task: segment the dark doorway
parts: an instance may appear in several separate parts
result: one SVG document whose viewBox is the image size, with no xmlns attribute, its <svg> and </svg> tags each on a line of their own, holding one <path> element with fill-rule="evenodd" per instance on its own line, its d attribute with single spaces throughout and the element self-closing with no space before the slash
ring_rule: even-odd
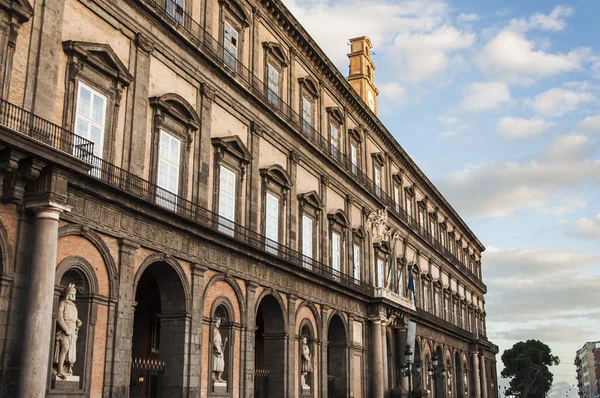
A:
<svg viewBox="0 0 600 398">
<path fill-rule="evenodd" d="M 327 351 L 328 379 L 328 398 L 341 398 L 347 396 L 347 357 L 348 345 L 346 333 L 343 322 L 339 315 L 335 314 L 330 321 L 328 331 Z"/>
<path fill-rule="evenodd" d="M 255 389 L 254 394 L 255 398 L 280 397 L 284 397 L 285 385 L 285 332 L 283 312 L 279 303 L 275 297 L 271 295 L 266 295 L 261 301 L 257 312 L 256 321 L 255 344 Z"/>
</svg>

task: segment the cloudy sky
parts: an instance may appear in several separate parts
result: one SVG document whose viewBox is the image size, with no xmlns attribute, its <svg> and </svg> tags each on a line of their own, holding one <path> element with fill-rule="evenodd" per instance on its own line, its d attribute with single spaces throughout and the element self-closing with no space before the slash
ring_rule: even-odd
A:
<svg viewBox="0 0 600 398">
<path fill-rule="evenodd" d="M 563 363 L 554 369 L 555 379 L 575 384 L 573 361 L 576 349 L 586 341 L 600 340 L 600 219 L 600 50 L 599 1 L 579 1 L 560 3 L 547 0 L 472 1 L 441 0 L 283 0 L 290 9 L 346 76 L 348 69 L 348 38 L 367 35 L 373 40 L 380 116 L 392 133 L 470 225 L 488 250 L 484 253 L 484 277 L 487 287 L 488 336 L 504 350 L 520 339 L 536 338 L 548 343 Z"/>
</svg>

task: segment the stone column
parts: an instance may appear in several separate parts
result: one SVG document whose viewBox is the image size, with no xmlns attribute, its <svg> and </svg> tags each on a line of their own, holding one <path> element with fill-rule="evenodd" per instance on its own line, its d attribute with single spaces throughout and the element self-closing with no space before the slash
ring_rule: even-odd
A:
<svg viewBox="0 0 600 398">
<path fill-rule="evenodd" d="M 328 397 L 328 347 L 329 343 L 328 338 L 328 318 L 330 306 L 322 305 L 321 310 L 321 318 L 322 326 L 321 331 L 323 344 L 321 344 L 320 369 L 321 374 L 319 382 L 321 383 L 321 397 Z"/>
<path fill-rule="evenodd" d="M 293 295 L 289 295 L 288 300 L 288 376 L 288 380 L 287 384 L 288 388 L 288 397 L 295 397 L 296 383 L 296 376 L 295 370 L 298 365 L 296 359 L 296 347 L 295 343 L 296 329 L 296 321 L 295 317 L 297 296 Z M 314 391 L 314 385 L 311 385 L 311 391 Z"/>
<path fill-rule="evenodd" d="M 387 322 L 383 320 L 381 327 L 381 341 L 382 359 L 383 381 L 383 390 L 385 395 L 387 396 L 389 389 L 389 378 L 392 376 L 387 372 L 389 371 L 388 364 L 387 336 Z"/>
<path fill-rule="evenodd" d="M 259 225 L 261 214 L 260 203 L 262 182 L 258 160 L 260 156 L 260 142 L 264 133 L 264 127 L 258 122 L 253 122 L 251 127 L 250 144 L 250 150 L 252 158 L 256 160 L 248 165 L 250 178 L 247 178 L 248 183 L 246 213 L 247 211 L 247 224 L 249 229 L 256 232 L 260 232 Z"/>
<path fill-rule="evenodd" d="M 202 349 L 202 310 L 204 287 L 204 273 L 207 268 L 195 262 L 192 266 L 192 310 L 190 336 L 189 354 L 188 383 L 190 396 L 199 396 L 201 387 Z"/>
<path fill-rule="evenodd" d="M 105 394 L 117 398 L 125 398 L 129 396 L 129 387 L 132 356 L 133 320 L 134 316 L 134 280 L 135 252 L 140 246 L 135 242 L 127 238 L 122 238 L 119 242 L 119 285 L 116 320 L 113 338 L 114 338 L 114 349 L 112 353 L 112 357 L 106 359 L 112 361 L 112 371 L 105 376 Z"/>
<path fill-rule="evenodd" d="M 481 398 L 487 398 L 488 394 L 487 395 L 488 391 L 488 385 L 486 377 L 485 360 L 485 358 L 483 354 L 482 354 L 479 361 L 480 363 L 481 385 L 480 390 L 481 388 Z"/>
<path fill-rule="evenodd" d="M 202 95 L 201 101 L 200 114 L 201 124 L 200 131 L 196 139 L 199 141 L 199 157 L 197 173 L 197 183 L 193 190 L 192 195 L 193 201 L 206 208 L 209 208 L 209 195 L 213 195 L 209 190 L 209 171 L 211 167 L 210 160 L 212 148 L 211 141 L 212 111 L 213 103 L 216 97 L 216 90 L 206 83 L 202 83 L 200 91 Z"/>
<path fill-rule="evenodd" d="M 331 266 L 329 259 L 329 242 L 330 238 L 329 233 L 329 225 L 327 217 L 327 189 L 329 185 L 329 178 L 325 175 L 321 175 L 320 194 L 324 210 L 320 212 L 321 221 L 320 223 L 321 249 L 319 255 L 319 259 L 323 264 L 327 264 Z"/>
<path fill-rule="evenodd" d="M 398 345 L 398 356 L 399 360 L 398 367 L 398 372 L 400 380 L 401 387 L 403 390 L 408 392 L 409 388 L 409 382 L 408 377 L 402 376 L 400 370 L 406 359 L 405 355 L 405 351 L 407 342 L 407 328 L 396 328 L 395 331 L 396 337 L 396 341 Z"/>
<path fill-rule="evenodd" d="M 70 211 L 69 207 L 50 198 L 29 203 L 25 206 L 36 213 L 34 225 L 34 237 L 32 247 L 32 256 L 28 279 L 27 296 L 25 311 L 25 319 L 22 340 L 23 340 L 19 376 L 18 398 L 40 398 L 45 397 L 47 384 L 49 358 L 52 341 L 51 335 L 52 325 L 52 308 L 53 304 L 59 220 L 61 212 Z"/>
<path fill-rule="evenodd" d="M 481 398 L 481 389 L 479 373 L 479 361 L 477 353 L 476 352 L 471 354 L 472 356 L 473 367 L 472 372 L 472 377 L 474 385 L 474 398 Z"/>
<path fill-rule="evenodd" d="M 292 184 L 289 191 L 289 197 L 287 202 L 288 224 L 287 230 L 288 236 L 288 246 L 301 252 L 303 248 L 297 247 L 298 237 L 298 230 L 297 226 L 300 221 L 298 211 L 297 184 Z M 292 182 L 297 181 L 297 169 L 300 158 L 298 152 L 292 150 L 289 155 L 289 174 Z"/>
<path fill-rule="evenodd" d="M 371 339 L 370 343 L 371 355 L 371 398 L 383 398 L 384 396 L 383 356 L 382 347 L 382 320 L 378 317 L 370 318 L 371 326 L 371 334 L 370 332 Z"/>
<path fill-rule="evenodd" d="M 150 64 L 151 56 L 155 44 L 142 34 L 138 34 L 136 40 L 135 74 L 133 73 L 135 80 L 133 86 L 129 91 L 132 98 L 132 109 L 131 118 L 125 124 L 129 134 L 124 141 L 124 146 L 123 167 L 132 173 L 138 176 L 144 176 L 144 169 L 146 154 L 146 146 L 152 144 L 146 139 L 147 129 L 147 120 L 150 72 Z"/>
<path fill-rule="evenodd" d="M 255 349 L 255 337 L 256 321 L 255 317 L 256 295 L 256 288 L 259 286 L 254 282 L 251 281 L 247 283 L 246 302 L 246 321 L 247 327 L 246 331 L 245 368 L 243 384 L 244 394 L 243 396 L 247 398 L 252 398 L 254 395 L 254 377 L 255 365 L 254 361 Z"/>
</svg>

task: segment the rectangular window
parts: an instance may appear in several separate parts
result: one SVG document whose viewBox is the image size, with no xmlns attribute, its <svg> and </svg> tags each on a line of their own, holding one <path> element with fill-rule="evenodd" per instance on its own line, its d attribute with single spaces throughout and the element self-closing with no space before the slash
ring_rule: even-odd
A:
<svg viewBox="0 0 600 398">
<path fill-rule="evenodd" d="M 332 258 L 331 256 L 332 264 L 332 271 L 334 279 L 339 280 L 339 276 L 341 268 L 341 237 L 336 233 L 332 233 L 331 244 L 331 248 Z"/>
<path fill-rule="evenodd" d="M 461 327 L 464 328 L 465 328 L 465 313 L 464 308 L 461 308 Z"/>
<path fill-rule="evenodd" d="M 179 24 L 183 25 L 184 9 L 184 4 L 183 0 L 167 0 L 167 11 L 168 15 L 172 17 Z"/>
<path fill-rule="evenodd" d="M 377 196 L 380 196 L 381 192 L 381 173 L 379 168 L 375 166 L 374 171 L 374 178 L 375 188 L 375 192 Z"/>
<path fill-rule="evenodd" d="M 302 245 L 303 263 L 306 268 L 312 269 L 313 249 L 313 220 L 309 217 L 303 214 L 302 219 Z"/>
<path fill-rule="evenodd" d="M 426 286 L 424 286 L 423 292 L 423 296 L 424 310 L 428 311 L 429 310 L 428 293 L 428 287 Z"/>
<path fill-rule="evenodd" d="M 377 286 L 375 287 L 383 287 L 384 285 L 384 261 L 381 259 L 377 259 Z"/>
<path fill-rule="evenodd" d="M 79 81 L 78 88 L 75 125 L 76 127 L 76 134 L 81 136 L 93 142 L 94 146 L 93 152 L 95 156 L 102 157 L 106 112 L 106 97 Z"/>
<path fill-rule="evenodd" d="M 433 219 L 431 219 L 430 220 L 430 234 L 435 237 L 435 223 Z M 430 217 L 431 218 L 431 214 Z"/>
<path fill-rule="evenodd" d="M 422 209 L 419 209 L 419 225 L 421 228 L 425 227 L 425 224 L 424 213 Z"/>
<path fill-rule="evenodd" d="M 468 312 L 467 314 L 468 318 L 467 327 L 469 332 L 472 332 L 472 325 L 471 312 Z"/>
<path fill-rule="evenodd" d="M 236 174 L 224 166 L 220 166 L 219 177 L 219 207 L 218 211 L 219 217 L 219 230 L 230 235 L 234 235 L 234 226 L 236 206 L 235 198 L 236 196 Z"/>
<path fill-rule="evenodd" d="M 455 302 L 453 305 L 453 322 L 454 324 L 458 324 L 457 319 L 457 314 L 458 316 L 457 310 L 457 306 Z"/>
<path fill-rule="evenodd" d="M 354 243 L 353 248 L 353 263 L 354 267 L 353 272 L 354 282 L 357 284 L 361 283 L 360 282 L 361 254 L 360 246 Z"/>
<path fill-rule="evenodd" d="M 448 298 L 444 299 L 444 319 L 447 319 L 445 320 L 450 321 L 448 311 Z"/>
<path fill-rule="evenodd" d="M 450 239 L 448 243 L 449 245 L 449 249 L 451 254 L 454 254 L 454 242 L 451 240 Z"/>
<path fill-rule="evenodd" d="M 398 280 L 397 293 L 400 295 L 402 295 L 404 290 L 403 285 L 404 287 L 403 271 L 402 267 L 398 267 Z"/>
<path fill-rule="evenodd" d="M 224 61 L 225 65 L 233 71 L 237 73 L 238 42 L 238 31 L 233 28 L 228 22 L 225 22 L 224 33 Z"/>
<path fill-rule="evenodd" d="M 266 248 L 270 253 L 277 254 L 279 235 L 279 198 L 270 193 L 266 193 L 265 218 L 265 235 L 267 239 L 266 244 Z"/>
<path fill-rule="evenodd" d="M 308 98 L 302 97 L 302 124 L 303 132 L 309 136 L 312 136 L 312 102 L 307 99 Z"/>
<path fill-rule="evenodd" d="M 394 206 L 397 213 L 401 212 L 400 211 L 400 191 L 398 186 L 394 186 Z"/>
<path fill-rule="evenodd" d="M 279 91 L 279 81 L 280 77 L 279 72 L 272 64 L 268 63 L 267 79 L 268 90 L 267 94 L 269 103 L 278 108 L 279 108 L 280 104 Z"/>
<path fill-rule="evenodd" d="M 412 203 L 411 199 L 407 194 L 406 199 L 406 211 L 408 215 L 408 216 L 412 217 Z"/>
<path fill-rule="evenodd" d="M 434 307 L 435 315 L 439 317 L 440 316 L 439 307 L 439 294 L 440 293 L 436 292 L 434 294 Z"/>
<path fill-rule="evenodd" d="M 160 138 L 158 159 L 157 182 L 158 187 L 157 192 L 156 203 L 173 211 L 176 211 L 179 177 L 180 155 L 181 141 L 162 130 L 160 132 Z"/>
<path fill-rule="evenodd" d="M 339 155 L 339 143 L 340 145 L 339 133 L 338 129 L 336 126 L 330 125 L 330 138 L 331 152 L 333 156 L 337 159 Z"/>
<path fill-rule="evenodd" d="M 445 247 L 445 231 L 442 231 L 440 235 L 440 242 L 443 247 Z"/>
<path fill-rule="evenodd" d="M 358 156 L 358 151 L 357 147 L 353 144 L 351 146 L 351 164 L 352 172 L 353 174 L 357 174 Z"/>
</svg>

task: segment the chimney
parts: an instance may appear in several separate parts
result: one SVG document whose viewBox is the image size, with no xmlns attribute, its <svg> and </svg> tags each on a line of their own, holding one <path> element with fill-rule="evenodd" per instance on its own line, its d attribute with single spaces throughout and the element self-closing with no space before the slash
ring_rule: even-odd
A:
<svg viewBox="0 0 600 398">
<path fill-rule="evenodd" d="M 364 36 L 350 39 L 351 51 L 348 55 L 350 62 L 348 80 L 352 86 L 374 113 L 377 114 L 377 104 L 376 99 L 379 92 L 374 84 L 374 74 L 375 66 L 371 58 L 371 52 L 372 44 L 368 36 Z"/>
</svg>

